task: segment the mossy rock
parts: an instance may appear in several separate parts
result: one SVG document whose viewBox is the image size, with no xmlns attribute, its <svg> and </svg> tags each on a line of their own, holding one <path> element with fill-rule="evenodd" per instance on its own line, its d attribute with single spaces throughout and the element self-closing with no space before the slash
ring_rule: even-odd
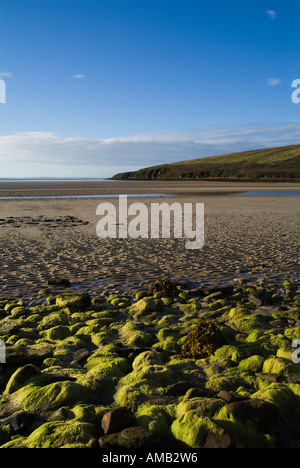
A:
<svg viewBox="0 0 300 468">
<path fill-rule="evenodd" d="M 45 384 L 48 380 L 47 376 L 42 373 L 39 368 L 31 364 L 28 364 L 24 366 L 17 369 L 11 376 L 6 386 L 5 393 L 7 394 L 11 394 L 23 387 L 27 383 L 29 382 L 37 384 Z"/>
<path fill-rule="evenodd" d="M 273 404 L 278 407 L 282 411 L 289 412 L 293 412 L 298 402 L 295 394 L 287 385 L 279 383 L 271 383 L 270 385 L 262 389 L 251 395 L 251 398 L 263 400 Z"/>
<path fill-rule="evenodd" d="M 173 325 L 176 325 L 178 322 L 178 316 L 174 314 L 168 314 L 161 318 L 156 324 L 156 328 L 159 329 L 163 329 Z"/>
<path fill-rule="evenodd" d="M 283 334 L 271 333 L 269 336 L 270 341 L 271 345 L 277 348 L 289 348 L 291 345 L 290 340 L 285 336 Z"/>
<path fill-rule="evenodd" d="M 284 358 L 280 357 L 271 357 L 266 360 L 265 360 L 262 371 L 263 373 L 267 373 L 283 375 L 288 375 L 288 374 L 293 372 L 299 370 L 298 366 L 292 362 Z"/>
<path fill-rule="evenodd" d="M 240 361 L 238 368 L 244 371 L 252 372 L 257 373 L 261 372 L 262 368 L 264 364 L 265 358 L 259 355 L 254 355 Z"/>
<path fill-rule="evenodd" d="M 172 373 L 171 369 L 166 366 L 156 364 L 143 367 L 140 367 L 128 374 L 120 380 L 119 384 L 126 385 L 131 385 L 143 383 L 153 386 L 163 386 L 169 384 L 172 380 Z"/>
<path fill-rule="evenodd" d="M 154 341 L 155 340 L 153 335 L 140 331 L 135 331 L 127 340 L 127 345 L 131 347 L 150 347 L 153 345 Z"/>
<path fill-rule="evenodd" d="M 238 328 L 240 333 L 243 333 L 248 335 L 255 329 L 257 329 L 266 330 L 271 328 L 269 322 L 271 320 L 267 317 L 256 314 L 253 314 L 240 320 L 237 320 L 235 323 Z"/>
<path fill-rule="evenodd" d="M 52 341 L 53 340 L 62 340 L 70 336 L 71 333 L 69 327 L 61 325 L 60 325 L 53 327 L 48 330 L 47 331 L 47 338 Z"/>
<path fill-rule="evenodd" d="M 159 352 L 165 352 L 169 354 L 176 354 L 180 352 L 181 348 L 180 344 L 177 341 L 175 337 L 169 336 L 164 340 L 154 344 L 151 348 Z"/>
<path fill-rule="evenodd" d="M 158 388 L 154 388 L 150 385 L 145 382 L 141 383 L 140 381 L 138 385 L 136 385 L 136 382 L 128 384 L 124 383 L 123 378 L 119 382 L 118 387 L 114 395 L 114 403 L 119 406 L 123 406 L 129 409 L 135 413 L 139 407 L 147 401 L 152 394 L 156 395 L 158 391 Z"/>
<path fill-rule="evenodd" d="M 42 387 L 31 384 L 27 385 L 14 393 L 14 400 L 21 409 L 42 415 L 46 415 L 63 406 L 69 406 L 88 398 L 88 393 L 85 387 L 75 382 L 65 381 L 60 381 L 58 382 L 52 383 Z"/>
<path fill-rule="evenodd" d="M 135 315 L 137 317 L 151 314 L 152 313 L 157 310 L 157 304 L 156 300 L 151 297 L 145 297 L 142 299 L 130 306 L 129 311 L 130 313 Z"/>
<path fill-rule="evenodd" d="M 27 315 L 29 313 L 29 309 L 26 308 L 22 306 L 20 306 L 13 308 L 10 312 L 11 316 L 15 318 L 18 318 Z"/>
<path fill-rule="evenodd" d="M 231 309 L 228 315 L 228 319 L 234 319 L 247 317 L 251 315 L 251 311 L 247 308 L 243 307 L 236 307 Z"/>
<path fill-rule="evenodd" d="M 170 428 L 173 420 L 171 415 L 172 411 L 174 414 L 174 407 L 171 412 L 166 407 L 159 405 L 144 404 L 139 407 L 136 413 L 136 425 L 144 427 L 154 432 L 161 440 L 170 439 L 172 436 Z"/>
<path fill-rule="evenodd" d="M 238 375 L 234 375 L 230 376 L 217 374 L 210 377 L 208 381 L 206 382 L 205 387 L 208 390 L 212 391 L 213 393 L 217 393 L 224 390 L 227 391 L 236 391 L 238 387 L 249 383 L 241 376 L 241 371 L 239 371 Z"/>
<path fill-rule="evenodd" d="M 50 314 L 44 317 L 41 321 L 38 326 L 38 330 L 44 330 L 60 325 L 69 325 L 69 319 L 67 313 L 63 311 L 58 312 L 58 311 Z"/>
<path fill-rule="evenodd" d="M 177 407 L 177 418 L 179 418 L 187 412 L 192 410 L 197 411 L 200 415 L 204 415 L 213 417 L 226 403 L 226 402 L 218 398 L 197 397 L 195 398 L 187 399 L 180 402 Z"/>
<path fill-rule="evenodd" d="M 129 296 L 125 295 L 125 296 L 116 295 L 112 295 L 106 300 L 111 304 L 119 308 L 124 308 L 129 307 L 131 303 L 131 299 Z"/>
<path fill-rule="evenodd" d="M 148 294 L 147 290 L 143 289 L 141 290 L 136 292 L 135 296 L 135 300 L 138 301 L 142 299 L 148 295 Z"/>
<path fill-rule="evenodd" d="M 276 445 L 274 440 L 267 434 L 264 434 L 259 431 L 256 424 L 252 420 L 242 421 L 227 412 L 227 404 L 221 408 L 221 409 L 218 415 L 216 415 L 215 420 L 222 428 L 232 436 L 236 444 L 236 448 L 275 448 Z"/>
<path fill-rule="evenodd" d="M 109 344 L 112 341 L 113 337 L 113 332 L 108 331 L 110 330 L 104 330 L 106 331 L 101 331 L 97 333 L 93 333 L 90 337 L 90 339 L 91 343 L 98 347 Z"/>
<path fill-rule="evenodd" d="M 157 336 L 158 340 L 160 341 L 164 341 L 166 338 L 171 337 L 175 338 L 177 341 L 179 338 L 179 332 L 178 327 L 168 327 L 164 328 L 161 328 L 158 333 Z"/>
<path fill-rule="evenodd" d="M 60 448 L 70 444 L 73 446 L 79 444 L 88 447 L 88 442 L 98 434 L 94 425 L 80 421 L 73 421 L 62 422 L 60 421 L 48 422 L 42 425 L 30 434 L 30 435 L 26 440 L 26 447 L 31 448 Z"/>
<path fill-rule="evenodd" d="M 205 302 L 215 302 L 217 299 L 218 298 L 222 297 L 222 293 L 221 291 L 217 291 L 215 292 L 214 292 L 205 296 L 204 299 Z"/>
<path fill-rule="evenodd" d="M 94 424 L 95 426 L 99 427 L 99 423 L 104 415 L 107 411 L 107 407 L 100 405 L 79 404 L 70 409 L 70 413 L 69 420 L 72 416 L 78 421 Z"/>
<path fill-rule="evenodd" d="M 295 327 L 297 328 L 291 328 L 285 329 L 284 334 L 287 338 L 293 341 L 297 339 L 300 339 L 300 327 Z"/>
<path fill-rule="evenodd" d="M 251 333 L 247 336 L 246 341 L 248 343 L 252 343 L 257 341 L 261 339 L 265 339 L 266 338 L 263 331 L 258 329 L 255 329 L 250 332 Z"/>
<path fill-rule="evenodd" d="M 86 294 L 64 293 L 63 293 L 57 296 L 56 297 L 56 305 L 60 307 L 61 308 L 67 308 L 71 310 L 78 310 L 85 309 L 91 305 L 91 299 L 89 295 L 85 293 Z"/>
<path fill-rule="evenodd" d="M 161 354 L 153 350 L 148 350 L 150 351 L 145 351 L 137 355 L 134 360 L 132 364 L 132 367 L 134 371 L 152 365 L 162 365 L 162 361 Z"/>
<path fill-rule="evenodd" d="M 4 307 L 4 309 L 6 312 L 10 312 L 16 307 L 19 305 L 18 302 L 19 301 L 14 301 L 10 302 L 7 302 Z"/>
<path fill-rule="evenodd" d="M 84 339 L 91 340 L 91 337 L 95 334 L 97 334 L 101 332 L 101 328 L 103 327 L 96 325 L 87 325 L 80 328 L 76 331 L 76 336 L 81 337 Z"/>
<path fill-rule="evenodd" d="M 130 365 L 127 359 L 120 357 L 105 356 L 95 357 L 91 356 L 86 362 L 85 367 L 89 371 L 93 369 L 93 375 L 104 375 L 112 377 L 123 377 L 130 369 Z"/>
<path fill-rule="evenodd" d="M 280 348 L 277 350 L 276 357 L 287 359 L 288 361 L 292 361 L 292 356 L 294 351 L 291 347 L 289 348 Z M 299 365 L 299 369 L 300 371 L 300 367 Z"/>
<path fill-rule="evenodd" d="M 190 410 L 174 421 L 171 426 L 171 430 L 174 437 L 179 441 L 185 444 L 186 446 L 191 447 L 203 446 L 205 442 L 209 432 L 213 432 L 217 434 L 222 435 L 225 431 L 221 427 L 217 425 L 215 421 L 207 416 L 203 416 L 194 410 Z"/>
<path fill-rule="evenodd" d="M 211 311 L 215 311 L 222 308 L 226 306 L 226 300 L 224 299 L 218 299 L 218 300 L 211 303 L 208 306 Z"/>
<path fill-rule="evenodd" d="M 237 346 L 231 345 L 223 345 L 223 346 L 217 349 L 211 358 L 211 361 L 224 361 L 229 360 L 233 362 L 233 363 L 237 363 L 239 362 L 241 358 L 241 354 Z"/>
</svg>

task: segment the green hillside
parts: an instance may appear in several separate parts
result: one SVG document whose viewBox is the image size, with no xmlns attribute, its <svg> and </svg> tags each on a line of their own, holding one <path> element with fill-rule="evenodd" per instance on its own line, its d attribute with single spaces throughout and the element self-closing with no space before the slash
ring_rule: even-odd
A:
<svg viewBox="0 0 300 468">
<path fill-rule="evenodd" d="M 185 179 L 221 180 L 274 181 L 300 181 L 300 145 L 290 145 L 292 146 L 277 147 L 208 157 L 155 166 L 141 169 L 137 171 L 116 174 L 112 179 L 149 180 L 174 180 Z"/>
</svg>

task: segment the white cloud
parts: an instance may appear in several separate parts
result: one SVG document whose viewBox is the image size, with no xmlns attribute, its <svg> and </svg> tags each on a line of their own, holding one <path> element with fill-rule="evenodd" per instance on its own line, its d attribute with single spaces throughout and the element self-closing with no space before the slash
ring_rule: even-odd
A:
<svg viewBox="0 0 300 468">
<path fill-rule="evenodd" d="M 72 77 L 75 79 L 82 79 L 87 78 L 86 75 L 82 74 L 77 74 Z"/>
<path fill-rule="evenodd" d="M 9 72 L 0 72 L 0 78 L 9 78 L 14 76 L 13 73 Z"/>
<path fill-rule="evenodd" d="M 271 77 L 267 79 L 267 82 L 268 86 L 272 86 L 273 87 L 277 86 L 281 84 L 281 79 L 279 78 Z"/>
<path fill-rule="evenodd" d="M 63 138 L 54 133 L 39 132 L 21 133 L 5 136 L 0 136 L 0 164 L 17 162 L 24 163 L 35 163 L 60 165 L 65 164 L 72 166 L 78 165 L 87 166 L 136 166 L 143 167 L 201 157 L 268 147 L 295 144 L 299 142 L 300 122 L 281 125 L 246 125 L 234 127 L 201 127 L 188 134 L 150 134 L 104 139 L 74 138 Z"/>
<path fill-rule="evenodd" d="M 267 10 L 266 11 L 266 12 L 270 19 L 272 19 L 272 20 L 276 18 L 277 16 L 277 12 L 275 10 L 269 9 Z"/>
</svg>

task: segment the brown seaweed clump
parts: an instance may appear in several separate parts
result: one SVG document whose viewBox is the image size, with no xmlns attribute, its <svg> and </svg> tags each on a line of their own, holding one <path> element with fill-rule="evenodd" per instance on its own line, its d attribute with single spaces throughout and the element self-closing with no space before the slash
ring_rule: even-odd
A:
<svg viewBox="0 0 300 468">
<path fill-rule="evenodd" d="M 224 345 L 225 341 L 222 334 L 218 328 L 213 322 L 209 321 L 202 321 L 188 334 L 187 338 L 183 344 L 181 350 L 180 357 L 185 358 L 189 358 L 200 359 L 208 356 L 215 352 L 215 350 Z"/>
<path fill-rule="evenodd" d="M 158 279 L 149 288 L 149 294 L 152 296 L 156 294 L 160 294 L 164 296 L 177 296 L 180 292 L 176 284 L 175 284 L 167 279 Z"/>
</svg>

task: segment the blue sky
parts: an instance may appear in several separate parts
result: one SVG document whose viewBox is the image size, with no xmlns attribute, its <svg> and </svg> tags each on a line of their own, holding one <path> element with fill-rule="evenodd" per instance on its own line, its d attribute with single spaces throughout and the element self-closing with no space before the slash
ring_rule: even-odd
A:
<svg viewBox="0 0 300 468">
<path fill-rule="evenodd" d="M 255 0 L 231 1 L 217 0 L 210 2 L 197 0 L 0 0 L 0 77 L 6 84 L 6 103 L 0 104 L 0 177 L 108 177 L 117 172 L 168 162 L 263 147 L 299 143 L 300 125 L 300 105 L 291 101 L 293 79 L 300 79 L 300 38 L 299 34 L 300 0 Z"/>
</svg>

